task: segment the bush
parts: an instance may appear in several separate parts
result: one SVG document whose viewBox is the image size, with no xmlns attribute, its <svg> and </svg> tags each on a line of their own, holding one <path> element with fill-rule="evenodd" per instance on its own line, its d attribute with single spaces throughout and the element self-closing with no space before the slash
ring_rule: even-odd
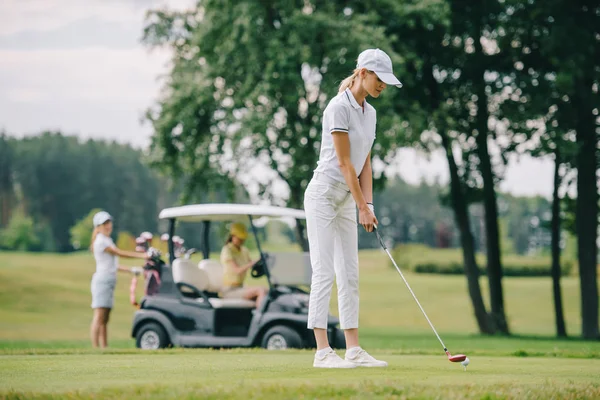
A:
<svg viewBox="0 0 600 400">
<path fill-rule="evenodd" d="M 162 241 L 160 240 L 160 236 L 154 236 L 151 243 L 151 247 L 158 249 L 165 257 L 168 253 L 168 242 Z"/>
<path fill-rule="evenodd" d="M 116 246 L 120 249 L 128 251 L 135 251 L 136 245 L 136 241 L 134 236 L 128 232 L 124 231 L 118 233 Z"/>
<path fill-rule="evenodd" d="M 89 248 L 91 244 L 91 239 L 94 228 L 93 221 L 93 216 L 101 209 L 92 209 L 88 214 L 78 221 L 75 225 L 70 228 L 70 232 L 71 244 L 75 250 L 84 250 Z"/>
<path fill-rule="evenodd" d="M 33 219 L 19 210 L 14 213 L 7 226 L 4 230 L 0 231 L 0 246 L 8 250 L 25 251 L 35 250 L 41 244 Z"/>
<path fill-rule="evenodd" d="M 406 270 L 418 273 L 451 274 L 465 274 L 461 249 L 436 249 L 420 244 L 398 245 L 393 251 L 395 260 L 400 268 Z M 502 255 L 503 276 L 550 276 L 551 257 L 510 255 Z M 561 262 L 561 275 L 566 276 L 570 274 L 573 268 L 573 261 L 564 258 Z M 481 274 L 486 276 L 486 256 L 477 253 L 476 258 Z"/>
</svg>

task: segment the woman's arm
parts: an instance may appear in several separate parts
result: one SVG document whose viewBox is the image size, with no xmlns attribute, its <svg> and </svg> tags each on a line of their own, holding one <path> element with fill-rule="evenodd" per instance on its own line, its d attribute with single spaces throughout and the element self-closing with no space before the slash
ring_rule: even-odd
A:
<svg viewBox="0 0 600 400">
<path fill-rule="evenodd" d="M 364 227 L 367 232 L 371 232 L 374 224 L 378 224 L 377 220 L 371 212 L 369 208 L 355 170 L 351 162 L 350 153 L 350 142 L 347 132 L 332 132 L 333 140 L 340 169 L 351 192 L 359 210 L 359 223 Z M 369 195 L 372 199 L 372 189 Z"/>
<path fill-rule="evenodd" d="M 119 256 L 119 257 L 130 258 L 147 259 L 148 257 L 146 253 L 144 252 L 135 252 L 122 250 L 118 248 L 115 246 L 110 246 L 105 249 L 105 251 L 111 254 Z"/>
<path fill-rule="evenodd" d="M 131 267 L 131 268 L 119 265 L 118 267 L 118 271 L 120 271 L 130 273 L 137 275 L 142 273 L 143 271 L 144 270 L 140 267 Z"/>
<path fill-rule="evenodd" d="M 251 261 L 248 263 L 240 266 L 233 260 L 229 260 L 227 263 L 232 269 L 236 274 L 241 275 L 253 266 L 255 262 Z"/>
<path fill-rule="evenodd" d="M 362 171 L 358 179 L 360 184 L 361 190 L 367 204 L 373 204 L 372 174 L 371 157 L 370 151 Z"/>
<path fill-rule="evenodd" d="M 333 140 L 340 169 L 351 192 L 359 210 L 364 209 L 368 209 L 367 203 L 362 192 L 355 169 L 351 162 L 350 153 L 350 143 L 348 133 L 344 132 L 332 132 Z"/>
</svg>

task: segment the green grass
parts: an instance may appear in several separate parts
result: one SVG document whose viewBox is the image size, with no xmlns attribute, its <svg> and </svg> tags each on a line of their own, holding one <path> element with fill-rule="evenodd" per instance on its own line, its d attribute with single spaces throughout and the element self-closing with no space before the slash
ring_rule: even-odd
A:
<svg viewBox="0 0 600 400">
<path fill-rule="evenodd" d="M 91 314 L 90 280 L 94 269 L 93 259 L 89 253 L 62 255 L 11 253 L 0 253 L 0 340 L 87 340 Z M 361 255 L 360 289 L 361 299 L 360 323 L 363 328 L 377 330 L 386 329 L 402 333 L 428 332 L 429 327 L 397 272 L 389 266 L 387 255 L 379 251 L 363 251 Z M 476 334 L 477 330 L 467 290 L 465 276 L 442 276 L 405 272 L 406 277 L 430 318 L 440 333 Z M 512 332 L 516 334 L 550 336 L 554 334 L 554 318 L 550 279 L 544 277 L 510 278 L 503 279 L 506 310 Z M 111 315 L 110 334 L 112 339 L 128 339 L 133 308 L 129 303 L 130 275 L 120 273 L 116 294 L 116 305 Z M 579 282 L 577 277 L 565 277 L 561 281 L 568 334 L 576 336 L 581 332 Z M 487 305 L 488 293 L 487 278 L 481 278 L 481 287 Z M 337 315 L 336 296 L 332 296 L 331 311 Z M 138 261 L 121 259 L 123 265 L 136 265 Z M 138 290 L 141 296 L 142 286 L 140 282 Z M 258 284 L 264 284 L 264 280 L 259 280 Z M 255 280 L 249 279 L 249 285 Z"/>
<path fill-rule="evenodd" d="M 400 268 L 417 273 L 426 273 L 464 275 L 463 257 L 461 248 L 450 248 L 442 249 L 430 247 L 424 244 L 402 244 L 393 249 L 392 253 Z M 531 276 L 550 277 L 551 265 L 551 257 L 547 255 L 531 255 L 502 254 L 503 273 L 505 277 L 518 276 Z M 561 271 L 563 276 L 576 275 L 576 262 L 564 256 L 561 262 Z M 476 259 L 481 274 L 486 276 L 486 255 L 478 252 Z"/>
<path fill-rule="evenodd" d="M 451 352 L 468 354 L 472 362 L 466 374 L 459 365 L 448 363 L 437 341 L 397 272 L 389 267 L 387 256 L 379 251 L 364 251 L 360 253 L 361 327 L 361 345 L 389 362 L 391 367 L 381 370 L 324 371 L 312 369 L 312 351 L 269 352 L 254 349 L 220 350 L 174 349 L 150 353 L 138 351 L 130 337 L 131 319 L 135 310 L 128 301 L 130 276 L 120 274 L 115 305 L 109 326 L 110 348 L 103 351 L 90 349 L 88 333 L 91 317 L 89 284 L 95 266 L 89 253 L 66 255 L 0 253 L 0 398 L 214 398 L 444 398 L 600 398 L 600 342 L 580 341 L 575 338 L 555 341 L 550 278 L 504 278 L 504 288 L 507 314 L 513 337 L 481 337 L 477 333 L 464 277 L 404 273 Z M 580 334 L 579 286 L 577 277 L 566 277 L 561 280 L 568 333 L 573 336 Z M 481 278 L 484 299 L 488 297 L 486 278 Z M 332 296 L 331 311 L 337 315 L 336 298 Z M 135 260 L 120 260 L 124 265 L 137 265 Z"/>
<path fill-rule="evenodd" d="M 401 356 L 382 353 L 377 355 L 391 363 L 387 369 L 316 370 L 311 367 L 312 353 L 304 351 L 277 353 L 250 350 L 238 351 L 171 350 L 154 353 L 123 353 L 101 354 L 94 352 L 74 355 L 2 356 L 0 364 L 0 385 L 6 398 L 53 398 L 50 396 L 74 398 L 175 398 L 300 398 L 410 398 L 592 398 L 600 396 L 600 385 L 598 381 L 598 360 L 549 359 L 501 357 L 474 357 L 466 373 L 460 365 L 448 363 L 443 356 Z"/>
</svg>

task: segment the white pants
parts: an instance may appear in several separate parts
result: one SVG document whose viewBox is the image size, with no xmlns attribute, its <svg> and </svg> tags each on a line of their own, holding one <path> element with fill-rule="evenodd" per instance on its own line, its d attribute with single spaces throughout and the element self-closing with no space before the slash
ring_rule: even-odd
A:
<svg viewBox="0 0 600 400">
<path fill-rule="evenodd" d="M 310 182 L 306 190 L 304 202 L 312 272 L 311 292 L 309 302 L 308 329 L 320 328 L 327 329 L 330 298 L 335 276 L 338 290 L 338 300 L 341 329 L 358 328 L 359 301 L 358 246 L 358 238 L 356 214 L 356 204 L 347 186 L 343 183 L 333 183 L 329 178 L 317 173 Z"/>
</svg>

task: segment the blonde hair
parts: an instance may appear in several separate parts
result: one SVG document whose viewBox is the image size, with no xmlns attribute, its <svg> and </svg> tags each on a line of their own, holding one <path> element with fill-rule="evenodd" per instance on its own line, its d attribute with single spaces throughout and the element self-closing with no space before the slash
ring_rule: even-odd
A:
<svg viewBox="0 0 600 400">
<path fill-rule="evenodd" d="M 92 234 L 90 246 L 90 251 L 93 251 L 93 248 L 94 242 L 98 233 L 99 233 L 99 226 L 98 226 L 94 228 Z"/>
<path fill-rule="evenodd" d="M 349 76 L 342 81 L 339 87 L 339 89 L 338 93 L 344 92 L 347 88 L 351 88 L 357 76 L 359 75 L 360 69 L 359 70 L 358 68 L 353 71 L 352 75 Z"/>
</svg>

